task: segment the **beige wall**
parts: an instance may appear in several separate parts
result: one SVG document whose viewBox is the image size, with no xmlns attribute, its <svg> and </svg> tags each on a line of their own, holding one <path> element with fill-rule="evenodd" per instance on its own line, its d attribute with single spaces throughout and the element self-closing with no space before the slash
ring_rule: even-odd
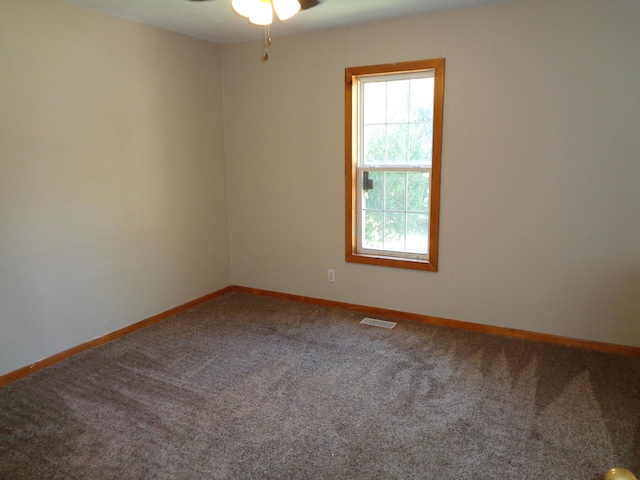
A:
<svg viewBox="0 0 640 480">
<path fill-rule="evenodd" d="M 225 136 L 228 156 L 233 284 L 481 323 L 640 347 L 640 7 L 636 0 L 527 0 L 500 5 L 449 12 L 274 40 L 269 62 L 260 63 L 260 43 L 235 44 L 222 47 L 225 105 Z M 343 71 L 346 66 L 446 57 L 445 106 L 442 184 L 440 272 L 429 273 L 345 263 L 343 197 Z M 337 283 L 327 283 L 328 268 L 336 270 Z"/>
<path fill-rule="evenodd" d="M 270 61 L 262 65 L 259 41 L 220 47 L 50 0 L 0 0 L 0 375 L 229 285 L 233 284 L 579 338 L 640 346 L 640 135 L 640 9 L 636 0 L 526 0 L 502 5 L 450 12 L 274 40 Z M 438 57 L 447 58 L 442 192 L 440 273 L 426 273 L 344 263 L 343 242 L 343 73 L 344 67 Z M 326 282 L 328 268 L 336 269 L 337 283 Z"/>
<path fill-rule="evenodd" d="M 224 287 L 230 284 L 226 182 L 223 141 L 219 46 L 48 0 L 0 0 L 0 375 Z"/>
</svg>

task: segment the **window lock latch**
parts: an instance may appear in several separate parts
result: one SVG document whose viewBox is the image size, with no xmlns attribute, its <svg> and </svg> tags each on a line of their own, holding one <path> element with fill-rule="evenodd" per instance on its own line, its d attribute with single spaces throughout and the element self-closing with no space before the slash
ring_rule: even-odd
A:
<svg viewBox="0 0 640 480">
<path fill-rule="evenodd" d="M 365 171 L 364 173 L 363 171 L 363 190 L 366 191 L 372 190 L 374 188 L 373 179 L 369 179 L 369 172 Z"/>
</svg>

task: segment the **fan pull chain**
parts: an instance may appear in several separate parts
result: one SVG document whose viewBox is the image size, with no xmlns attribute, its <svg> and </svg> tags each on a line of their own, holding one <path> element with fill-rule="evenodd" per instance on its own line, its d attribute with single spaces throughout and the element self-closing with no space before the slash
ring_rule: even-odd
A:
<svg viewBox="0 0 640 480">
<path fill-rule="evenodd" d="M 263 55 L 262 60 L 263 63 L 269 60 L 268 49 L 272 42 L 270 35 L 270 27 L 269 25 L 265 25 L 264 30 L 264 51 Z"/>
</svg>

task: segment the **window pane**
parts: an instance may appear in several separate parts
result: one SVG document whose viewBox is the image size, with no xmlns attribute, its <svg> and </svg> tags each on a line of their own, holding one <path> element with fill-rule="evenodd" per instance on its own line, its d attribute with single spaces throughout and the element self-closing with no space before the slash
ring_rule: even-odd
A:
<svg viewBox="0 0 640 480">
<path fill-rule="evenodd" d="M 415 123 L 410 125 L 410 147 L 409 162 L 413 164 L 427 165 L 431 166 L 432 152 L 432 123 Z"/>
<path fill-rule="evenodd" d="M 384 249 L 392 251 L 405 251 L 405 214 L 398 212 L 385 212 L 384 237 Z"/>
<path fill-rule="evenodd" d="M 414 253 L 428 253 L 428 240 L 429 224 L 428 215 L 424 214 L 407 213 L 407 234 L 406 245 L 407 251 Z"/>
<path fill-rule="evenodd" d="M 410 122 L 433 122 L 434 86 L 434 78 L 423 78 L 421 79 L 415 79 L 411 80 L 410 89 Z"/>
<path fill-rule="evenodd" d="M 407 172 L 407 187 L 408 191 L 407 200 L 408 203 L 407 208 L 408 211 L 428 213 L 430 198 L 430 177 L 428 172 Z"/>
<path fill-rule="evenodd" d="M 409 124 L 395 124 L 393 125 L 388 125 L 387 129 L 388 155 L 388 163 L 392 164 L 393 163 L 407 163 L 407 152 L 408 142 Z"/>
<path fill-rule="evenodd" d="M 363 243 L 363 248 L 374 249 L 383 249 L 384 246 L 383 241 L 383 231 L 384 213 L 380 211 L 363 211 L 363 224 L 364 228 Z"/>
<path fill-rule="evenodd" d="M 405 123 L 409 121 L 409 92 L 410 80 L 402 80 L 400 81 L 395 81 L 387 82 L 387 123 Z"/>
<path fill-rule="evenodd" d="M 386 163 L 386 125 L 371 125 L 364 127 L 364 164 Z"/>
<path fill-rule="evenodd" d="M 406 172 L 385 172 L 384 193 L 384 208 L 387 210 L 405 210 L 406 184 Z"/>
<path fill-rule="evenodd" d="M 364 124 L 382 124 L 386 123 L 386 107 L 387 103 L 386 88 L 386 82 L 375 82 L 373 83 L 364 83 L 364 99 L 363 112 Z"/>
<path fill-rule="evenodd" d="M 383 199 L 384 187 L 383 180 L 384 176 L 383 172 L 368 172 L 369 179 L 373 181 L 373 189 L 363 192 L 364 202 L 364 208 L 369 209 L 374 209 L 383 210 Z"/>
</svg>

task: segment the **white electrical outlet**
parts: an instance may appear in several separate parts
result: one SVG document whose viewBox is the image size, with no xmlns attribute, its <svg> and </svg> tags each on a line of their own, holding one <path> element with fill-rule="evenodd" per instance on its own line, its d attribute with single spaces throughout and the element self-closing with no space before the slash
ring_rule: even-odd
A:
<svg viewBox="0 0 640 480">
<path fill-rule="evenodd" d="M 328 278 L 327 276 L 328 282 L 332 282 L 332 283 L 336 281 L 335 276 L 335 270 L 331 269 L 329 269 L 328 272 Z"/>
</svg>

